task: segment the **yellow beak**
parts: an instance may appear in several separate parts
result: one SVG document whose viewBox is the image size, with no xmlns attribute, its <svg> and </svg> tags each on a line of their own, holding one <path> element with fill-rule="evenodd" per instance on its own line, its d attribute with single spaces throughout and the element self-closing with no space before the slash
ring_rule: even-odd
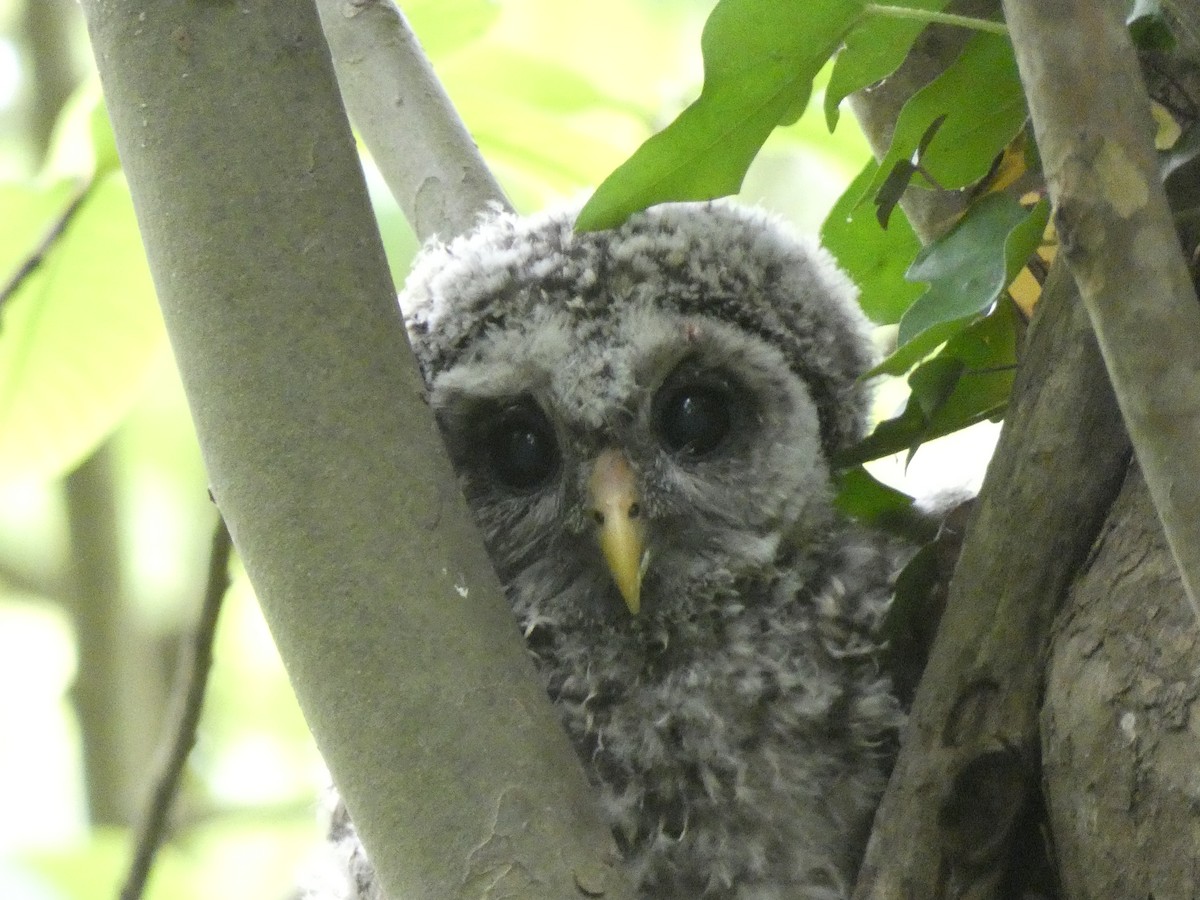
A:
<svg viewBox="0 0 1200 900">
<path fill-rule="evenodd" d="M 598 542 L 614 581 L 632 614 L 639 613 L 641 581 L 648 561 L 648 552 L 645 548 L 644 526 L 634 473 L 624 454 L 614 448 L 603 452 L 595 461 L 589 483 L 591 512 L 598 524 Z"/>
</svg>

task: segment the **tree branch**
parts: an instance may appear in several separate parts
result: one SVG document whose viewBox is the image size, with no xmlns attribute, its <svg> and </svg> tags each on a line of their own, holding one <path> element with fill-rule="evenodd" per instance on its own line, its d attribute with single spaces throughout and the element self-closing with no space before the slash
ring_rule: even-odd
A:
<svg viewBox="0 0 1200 900">
<path fill-rule="evenodd" d="M 89 30 L 151 268 L 216 498 L 259 598 L 302 708 L 388 894 L 408 900 L 515 896 L 561 900 L 581 890 L 617 900 L 631 895 L 589 786 L 536 676 L 444 452 L 404 330 L 313 0 L 255 4 L 84 0 Z"/>
<path fill-rule="evenodd" d="M 413 229 L 422 241 L 436 234 L 446 239 L 467 230 L 490 203 L 510 206 L 454 108 L 399 8 L 390 0 L 316 0 L 331 51 L 343 100 L 352 120 Z"/>
<path fill-rule="evenodd" d="M 966 535 L 944 614 L 916 698 L 897 764 L 877 817 L 855 895 L 856 900 L 1007 898 L 1004 882 L 1019 823 L 1037 789 L 1038 716 L 1043 658 L 1054 614 L 1121 483 L 1129 450 L 1087 319 L 1061 266 L 1053 269 L 1029 333 L 1005 423 Z"/>
<path fill-rule="evenodd" d="M 1156 162 L 1150 107 L 1119 4 L 1072 0 L 1005 0 L 1004 4 L 1055 211 L 1055 222 L 1063 249 L 1090 316 L 1116 396 L 1167 539 L 1195 613 L 1200 620 L 1200 464 L 1200 308 L 1179 244 Z"/>
<path fill-rule="evenodd" d="M 174 802 L 188 757 L 194 745 L 207 687 L 208 676 L 212 663 L 213 647 L 220 610 L 230 582 L 228 573 L 232 544 L 224 522 L 218 518 L 211 542 L 207 579 L 201 608 L 190 640 L 180 651 L 173 694 L 174 707 L 166 720 L 164 749 L 151 784 L 150 798 L 134 842 L 135 852 L 119 896 L 121 900 L 140 900 L 157 854 L 166 834 L 168 817 Z"/>
</svg>

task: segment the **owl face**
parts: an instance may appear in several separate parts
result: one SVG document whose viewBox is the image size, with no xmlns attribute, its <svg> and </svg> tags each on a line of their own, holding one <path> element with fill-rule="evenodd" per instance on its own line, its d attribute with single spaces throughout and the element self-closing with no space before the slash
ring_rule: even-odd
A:
<svg viewBox="0 0 1200 900">
<path fill-rule="evenodd" d="M 580 323 L 569 311 L 549 309 L 535 320 L 491 331 L 466 359 L 433 380 L 431 397 L 468 496 L 505 582 L 536 584 L 585 618 L 619 619 L 631 613 L 675 617 L 686 598 L 764 571 L 775 561 L 782 535 L 817 531 L 826 516 L 828 473 L 820 444 L 817 412 L 802 382 L 787 368 L 779 351 L 721 322 L 647 307 L 595 323 Z"/>
<path fill-rule="evenodd" d="M 697 613 L 699 599 L 746 603 L 746 583 L 767 581 L 783 555 L 794 570 L 797 548 L 819 544 L 831 514 L 827 453 L 861 429 L 863 398 L 856 378 L 870 358 L 852 290 L 828 260 L 760 215 L 709 204 L 644 215 L 618 231 L 575 236 L 565 213 L 529 220 L 501 217 L 418 262 L 402 300 L 450 453 L 511 601 L 528 630 L 541 617 L 578 628 L 607 630 L 683 621 Z"/>
</svg>

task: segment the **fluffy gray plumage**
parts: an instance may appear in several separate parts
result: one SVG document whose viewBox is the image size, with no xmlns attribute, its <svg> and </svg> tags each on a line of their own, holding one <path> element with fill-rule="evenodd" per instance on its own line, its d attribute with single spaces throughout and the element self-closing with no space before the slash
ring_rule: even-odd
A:
<svg viewBox="0 0 1200 900">
<path fill-rule="evenodd" d="M 893 559 L 880 543 L 840 521 L 831 506 L 830 454 L 861 436 L 869 396 L 859 378 L 873 357 L 853 287 L 825 253 L 762 213 L 721 203 L 652 209 L 613 231 L 575 235 L 564 211 L 526 218 L 494 213 L 463 238 L 423 249 L 400 299 L 451 454 L 539 671 L 608 815 L 645 898 L 772 900 L 846 898 L 886 774 L 900 712 L 879 666 L 876 633 L 889 598 Z M 627 464 L 637 501 L 630 507 L 647 549 L 638 614 L 631 614 L 596 542 L 598 514 L 590 494 L 597 458 L 614 449 Z M 330 852 L 339 875 L 308 895 L 313 900 L 373 897 L 373 878 L 347 817 L 336 817 Z"/>
</svg>

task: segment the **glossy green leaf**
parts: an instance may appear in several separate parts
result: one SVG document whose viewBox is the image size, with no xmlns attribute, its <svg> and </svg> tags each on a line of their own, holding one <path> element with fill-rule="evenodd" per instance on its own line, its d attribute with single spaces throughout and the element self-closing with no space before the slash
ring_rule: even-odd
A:
<svg viewBox="0 0 1200 900">
<path fill-rule="evenodd" d="M 852 465 L 900 452 L 914 453 L 920 444 L 1002 414 L 1006 406 L 1015 372 L 1019 314 L 1011 302 L 1003 302 L 989 315 L 964 329 L 949 341 L 937 356 L 920 365 L 908 378 L 912 394 L 902 414 L 880 423 L 862 442 L 838 456 L 838 465 Z"/>
<path fill-rule="evenodd" d="M 139 394 L 149 365 L 166 344 L 127 189 L 119 173 L 104 178 L 94 186 L 45 260 L 5 306 L 0 341 L 0 478 L 6 480 L 24 477 L 51 478 L 69 469 L 113 429 Z"/>
<path fill-rule="evenodd" d="M 945 236 L 922 250 L 907 273 L 910 280 L 931 282 L 928 290 L 914 302 L 901 319 L 898 340 L 901 347 L 930 329 L 955 322 L 966 322 L 994 304 L 1040 243 L 1048 219 L 1049 207 L 1044 199 L 1031 210 L 1026 210 L 1006 194 L 991 194 L 972 206 L 965 217 Z"/>
<path fill-rule="evenodd" d="M 911 97 L 900 112 L 891 145 L 868 192 L 874 195 L 896 164 L 910 164 L 931 124 L 943 115 L 946 119 L 919 159 L 919 166 L 943 189 L 955 189 L 972 184 L 987 174 L 996 156 L 1010 143 L 1024 125 L 1028 116 L 1011 44 L 1005 36 L 980 32 L 969 41 L 957 60 L 936 79 Z"/>
<path fill-rule="evenodd" d="M 816 73 L 839 46 L 845 33 L 862 12 L 862 0 L 720 0 L 707 21 L 701 41 L 706 76 L 701 96 L 662 131 L 652 137 L 602 183 L 583 209 L 575 226 L 582 231 L 616 226 L 633 213 L 660 202 L 709 199 L 737 192 L 750 163 L 774 127 L 796 120 L 807 102 Z"/>
<path fill-rule="evenodd" d="M 909 405 L 915 404 L 924 422 L 931 422 L 944 407 L 958 385 L 966 367 L 961 360 L 947 354 L 932 359 L 918 367 L 910 376 L 908 381 L 911 392 Z"/>
<path fill-rule="evenodd" d="M 836 127 L 839 115 L 839 105 L 845 97 L 886 77 L 895 71 L 904 60 L 916 39 L 927 26 L 925 22 L 874 14 L 868 9 L 868 15 L 846 35 L 843 46 L 837 55 L 835 65 L 824 98 L 825 116 L 830 132 Z M 931 11 L 941 11 L 950 0 L 907 0 L 903 5 L 910 8 Z"/>
<path fill-rule="evenodd" d="M 857 202 L 866 184 L 873 178 L 878 166 L 871 160 L 838 200 L 821 228 L 821 240 L 860 288 L 859 302 L 867 316 L 876 324 L 895 324 L 923 290 L 922 285 L 904 280 L 904 275 L 921 244 L 903 212 L 892 217 L 886 229 L 881 226 L 871 211 Z"/>
</svg>

